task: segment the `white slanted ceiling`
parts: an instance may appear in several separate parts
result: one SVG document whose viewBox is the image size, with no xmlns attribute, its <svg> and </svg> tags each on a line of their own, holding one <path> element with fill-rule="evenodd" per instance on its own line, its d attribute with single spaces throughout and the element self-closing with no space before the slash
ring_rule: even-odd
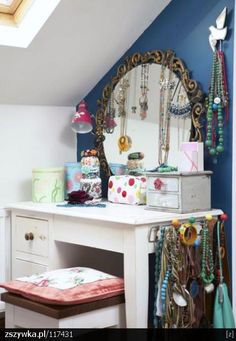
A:
<svg viewBox="0 0 236 341">
<path fill-rule="evenodd" d="M 74 106 L 88 93 L 111 67 L 125 52 L 168 4 L 171 0 L 66 0 L 62 0 L 27 49 L 20 48 L 0 46 L 0 104 L 48 105 L 57 106 Z"/>
</svg>

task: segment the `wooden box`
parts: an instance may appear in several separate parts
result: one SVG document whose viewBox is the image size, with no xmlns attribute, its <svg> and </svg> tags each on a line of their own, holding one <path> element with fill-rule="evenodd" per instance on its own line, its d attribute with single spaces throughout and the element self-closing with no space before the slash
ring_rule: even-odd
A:
<svg viewBox="0 0 236 341">
<path fill-rule="evenodd" d="M 176 172 L 166 173 L 150 172 L 146 173 L 147 179 L 147 209 L 162 211 L 181 213 L 185 213 L 197 211 L 206 211 L 211 209 L 211 171 L 202 171 L 198 172 Z"/>
</svg>

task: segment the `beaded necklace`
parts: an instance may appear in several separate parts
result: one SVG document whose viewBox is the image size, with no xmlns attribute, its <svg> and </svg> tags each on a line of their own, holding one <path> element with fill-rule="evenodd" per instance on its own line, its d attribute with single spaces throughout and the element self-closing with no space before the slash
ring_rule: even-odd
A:
<svg viewBox="0 0 236 341">
<path fill-rule="evenodd" d="M 226 73 L 225 69 L 224 56 L 222 51 L 215 51 L 213 55 L 212 73 L 211 78 L 211 83 L 208 98 L 207 121 L 207 134 L 205 143 L 208 149 L 211 156 L 215 157 L 224 151 L 224 132 L 223 128 L 224 124 L 223 109 L 225 109 L 226 114 L 228 117 L 228 99 L 227 94 Z"/>
<path fill-rule="evenodd" d="M 213 254 L 210 243 L 209 231 L 208 224 L 204 223 L 202 227 L 202 255 L 201 270 L 201 274 L 200 274 L 202 281 L 204 285 L 211 284 L 214 279 L 214 271 Z"/>
<path fill-rule="evenodd" d="M 185 246 L 182 245 L 179 239 L 177 231 L 174 227 L 169 227 L 166 232 L 163 246 L 161 276 L 162 283 L 161 290 L 161 295 L 163 308 L 162 325 L 166 328 L 171 328 L 175 327 L 180 328 L 187 328 L 192 326 L 194 321 L 194 305 L 193 300 L 186 288 L 186 284 L 188 275 L 186 259 L 187 261 Z"/>
</svg>

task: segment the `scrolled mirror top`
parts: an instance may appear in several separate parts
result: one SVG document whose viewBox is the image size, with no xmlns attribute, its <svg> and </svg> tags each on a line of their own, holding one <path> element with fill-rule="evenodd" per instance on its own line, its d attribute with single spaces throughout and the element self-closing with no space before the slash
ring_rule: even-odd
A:
<svg viewBox="0 0 236 341">
<path fill-rule="evenodd" d="M 203 111 L 203 104 L 204 96 L 196 81 L 189 78 L 189 72 L 182 60 L 176 57 L 172 50 L 165 51 L 157 50 L 153 50 L 143 54 L 137 53 L 124 59 L 124 63 L 118 66 L 116 73 L 108 84 L 104 87 L 102 96 L 98 101 L 98 109 L 96 117 L 96 148 L 99 150 L 101 167 L 108 177 L 111 173 L 108 162 L 112 162 L 107 149 L 113 144 L 117 146 L 117 130 L 120 129 L 120 141 L 118 135 L 118 143 L 120 151 L 128 151 L 132 143 L 133 136 L 129 139 L 129 134 L 121 134 L 122 128 L 127 123 L 121 118 L 126 116 L 123 104 L 125 96 L 127 97 L 127 90 L 129 93 L 130 111 L 137 116 L 136 109 L 138 105 L 140 109 L 141 122 L 138 123 L 143 125 L 143 129 L 147 129 L 147 122 L 152 120 L 156 122 L 156 126 L 160 124 L 160 118 L 156 121 L 152 119 L 152 115 L 146 112 L 148 107 L 152 113 L 151 106 L 157 105 L 155 111 L 161 110 L 160 100 L 155 104 L 155 97 L 147 98 L 154 91 L 164 91 L 166 87 L 172 88 L 170 93 L 172 97 L 172 104 L 169 108 L 173 117 L 178 115 L 184 117 L 188 112 L 191 121 L 183 126 L 188 129 L 188 140 L 193 141 L 202 141 L 200 117 Z M 137 74 L 140 81 L 141 97 L 139 93 L 138 103 L 134 101 L 132 106 L 132 97 L 137 88 L 136 82 Z M 119 117 L 119 127 L 117 127 L 117 119 L 110 122 L 109 128 L 112 130 L 106 129 L 107 125 L 106 119 L 109 110 L 110 119 L 116 116 Z M 159 88 L 153 90 L 152 87 L 154 74 L 158 71 L 158 79 Z M 112 115 L 111 104 L 112 98 L 116 105 L 116 114 Z M 174 119 L 171 124 L 171 133 L 178 128 Z M 157 134 L 153 130 L 152 135 L 157 136 L 156 141 L 160 145 L 160 129 L 158 142 L 158 128 L 154 128 L 157 129 Z M 132 149 L 131 152 L 138 151 L 142 151 L 137 144 L 137 150 Z M 158 146 L 149 146 L 154 148 L 158 154 Z M 135 119 L 135 115 L 129 114 L 132 119 Z M 172 146 L 175 138 L 172 137 Z M 104 144 L 106 144 L 106 150 L 104 150 Z M 132 146 L 136 149 L 136 143 Z M 131 135 L 135 132 L 133 128 Z M 153 66 L 158 64 L 158 68 Z M 112 133 L 116 130 L 116 135 Z M 175 140 L 175 148 L 177 143 Z M 166 149 L 170 148 L 167 145 Z M 129 123 L 132 127 L 134 125 Z"/>
</svg>

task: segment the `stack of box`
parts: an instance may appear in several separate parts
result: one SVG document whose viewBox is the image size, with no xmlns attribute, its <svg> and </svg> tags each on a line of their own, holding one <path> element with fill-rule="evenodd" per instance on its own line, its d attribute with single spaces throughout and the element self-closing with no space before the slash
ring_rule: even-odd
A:
<svg viewBox="0 0 236 341">
<path fill-rule="evenodd" d="M 81 152 L 81 167 L 82 177 L 80 181 L 80 189 L 84 191 L 94 198 L 94 199 L 98 199 L 101 198 L 102 194 L 101 184 L 100 171 L 100 165 L 98 157 L 98 152 L 94 149 L 90 149 Z"/>
</svg>

